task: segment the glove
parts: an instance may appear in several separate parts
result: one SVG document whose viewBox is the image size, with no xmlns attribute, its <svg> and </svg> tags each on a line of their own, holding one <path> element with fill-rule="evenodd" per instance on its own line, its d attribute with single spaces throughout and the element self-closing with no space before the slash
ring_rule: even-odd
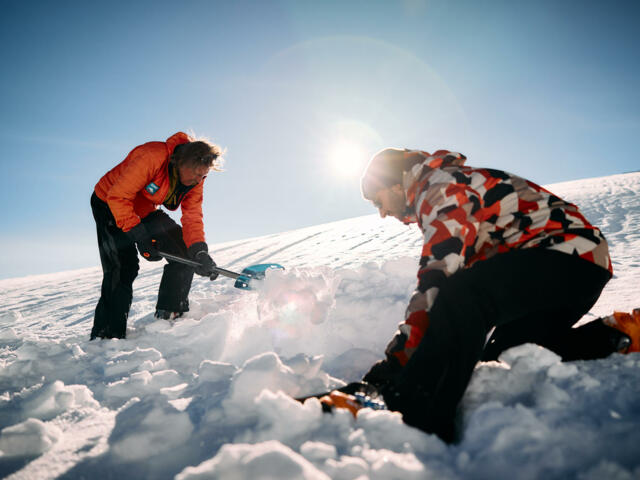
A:
<svg viewBox="0 0 640 480">
<path fill-rule="evenodd" d="M 213 270 L 216 264 L 208 253 L 208 245 L 204 242 L 196 242 L 188 248 L 189 257 L 195 261 L 201 264 L 201 266 L 195 268 L 195 273 L 201 276 L 205 276 L 210 277 L 211 280 L 215 280 L 219 275 Z"/>
<path fill-rule="evenodd" d="M 151 236 L 143 223 L 142 222 L 127 232 L 125 232 L 132 241 L 135 242 L 140 253 L 147 261 L 158 261 L 163 259 L 159 254 L 155 244 L 155 240 L 151 238 Z"/>
<path fill-rule="evenodd" d="M 363 377 L 363 381 L 371 384 L 377 387 L 381 387 L 390 383 L 398 377 L 402 368 L 396 360 L 392 357 L 388 358 L 389 359 L 379 361 L 373 365 L 367 374 Z"/>
</svg>

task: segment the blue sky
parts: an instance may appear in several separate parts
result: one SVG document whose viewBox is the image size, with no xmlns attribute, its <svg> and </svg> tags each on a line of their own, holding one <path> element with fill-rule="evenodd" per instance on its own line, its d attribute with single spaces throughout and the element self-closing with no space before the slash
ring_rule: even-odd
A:
<svg viewBox="0 0 640 480">
<path fill-rule="evenodd" d="M 60 2 L 3 0 L 0 20 L 1 82 L 0 138 L 2 145 L 0 188 L 0 279 L 100 265 L 88 199 L 96 182 L 135 146 L 150 140 L 163 140 L 180 129 L 208 137 L 227 149 L 225 172 L 208 176 L 205 188 L 205 228 L 209 244 L 283 231 L 376 212 L 359 195 L 358 174 L 369 156 L 387 146 L 429 149 L 448 148 L 468 155 L 468 164 L 506 169 L 542 184 L 639 170 L 637 148 L 640 135 L 640 43 L 638 2 L 469 0 L 346 1 L 208 1 Z"/>
</svg>

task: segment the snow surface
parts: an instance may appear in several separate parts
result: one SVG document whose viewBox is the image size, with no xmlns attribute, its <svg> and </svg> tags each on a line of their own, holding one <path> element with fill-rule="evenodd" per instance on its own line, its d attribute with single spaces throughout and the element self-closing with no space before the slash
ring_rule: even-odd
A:
<svg viewBox="0 0 640 480">
<path fill-rule="evenodd" d="M 640 354 L 616 355 L 597 361 L 562 363 L 554 353 L 530 344 L 506 351 L 499 362 L 479 364 L 463 401 L 464 438 L 458 445 L 448 446 L 435 437 L 404 425 L 396 412 L 363 410 L 355 420 L 348 413 L 322 414 L 317 399 L 300 404 L 288 396 L 311 394 L 358 379 L 379 358 L 400 320 L 413 287 L 422 238 L 416 228 L 371 215 L 264 237 L 213 245 L 212 250 L 219 265 L 238 270 L 252 263 L 279 262 L 288 270 L 270 274 L 259 291 L 234 290 L 232 280 L 195 279 L 191 295 L 192 311 L 178 322 L 154 321 L 153 314 L 162 265 L 144 262 L 135 286 L 127 340 L 87 341 L 102 275 L 98 268 L 0 281 L 0 475 L 13 479 L 84 478 L 163 479 L 436 479 L 537 478 L 595 480 L 640 478 Z M 611 246 L 615 275 L 587 319 L 640 305 L 640 231 L 640 172 L 550 185 L 551 191 L 580 205 L 587 218 L 603 228 Z"/>
</svg>

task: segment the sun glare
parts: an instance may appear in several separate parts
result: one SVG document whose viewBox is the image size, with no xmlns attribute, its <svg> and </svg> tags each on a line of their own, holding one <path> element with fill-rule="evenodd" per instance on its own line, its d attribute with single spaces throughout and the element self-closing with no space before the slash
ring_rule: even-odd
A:
<svg viewBox="0 0 640 480">
<path fill-rule="evenodd" d="M 345 178 L 354 178 L 360 175 L 363 167 L 366 163 L 367 159 L 367 151 L 358 143 L 346 140 L 342 140 L 335 144 L 330 150 L 330 160 L 332 168 L 336 175 Z"/>
<path fill-rule="evenodd" d="M 352 119 L 341 119 L 327 124 L 327 130 L 323 138 L 330 139 L 327 144 L 325 160 L 328 168 L 334 176 L 350 182 L 359 178 L 371 154 L 383 144 L 382 138 L 375 130 L 363 121 Z"/>
</svg>

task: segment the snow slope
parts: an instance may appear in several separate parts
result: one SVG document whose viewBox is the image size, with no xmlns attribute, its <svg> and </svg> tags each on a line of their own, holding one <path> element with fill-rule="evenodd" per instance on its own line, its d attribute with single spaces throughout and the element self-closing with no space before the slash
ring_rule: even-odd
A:
<svg viewBox="0 0 640 480">
<path fill-rule="evenodd" d="M 191 313 L 174 324 L 152 319 L 162 265 L 144 262 L 136 283 L 127 340 L 87 341 L 101 280 L 100 268 L 0 281 L 0 475 L 17 479 L 79 478 L 182 479 L 396 479 L 573 478 L 583 480 L 640 478 L 640 354 L 616 355 L 600 361 L 563 363 L 551 352 L 530 344 L 507 351 L 499 362 L 479 364 L 463 402 L 464 438 L 459 445 L 447 446 L 435 437 L 403 425 L 399 414 L 364 410 L 355 421 L 349 414 L 323 415 L 316 399 L 299 404 L 286 395 L 310 394 L 359 378 L 381 354 L 401 317 L 413 287 L 422 238 L 415 227 L 407 227 L 394 220 L 367 216 L 269 236 L 212 246 L 217 263 L 233 270 L 260 262 L 279 262 L 288 270 L 270 275 L 261 290 L 249 292 L 234 289 L 231 280 L 194 279 Z M 640 195 L 640 172 L 550 185 L 551 191 L 580 205 L 587 218 L 602 228 L 611 245 L 615 275 L 587 319 L 640 305 Z"/>
</svg>

